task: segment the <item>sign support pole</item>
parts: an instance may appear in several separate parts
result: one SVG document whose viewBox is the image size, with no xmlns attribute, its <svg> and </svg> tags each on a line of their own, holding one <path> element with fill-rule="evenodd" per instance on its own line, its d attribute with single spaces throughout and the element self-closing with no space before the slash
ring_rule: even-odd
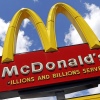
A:
<svg viewBox="0 0 100 100">
<path fill-rule="evenodd" d="M 65 95 L 64 91 L 57 91 L 59 92 L 55 92 L 55 94 L 57 98 L 57 100 L 65 100 Z"/>
</svg>

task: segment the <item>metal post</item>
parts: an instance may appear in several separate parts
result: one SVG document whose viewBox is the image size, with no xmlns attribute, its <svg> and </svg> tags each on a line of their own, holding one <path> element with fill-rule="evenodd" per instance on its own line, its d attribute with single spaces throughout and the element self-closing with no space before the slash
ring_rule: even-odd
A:
<svg viewBox="0 0 100 100">
<path fill-rule="evenodd" d="M 64 91 L 57 91 L 59 92 L 55 92 L 55 94 L 57 98 L 57 100 L 65 100 L 65 95 Z"/>
</svg>

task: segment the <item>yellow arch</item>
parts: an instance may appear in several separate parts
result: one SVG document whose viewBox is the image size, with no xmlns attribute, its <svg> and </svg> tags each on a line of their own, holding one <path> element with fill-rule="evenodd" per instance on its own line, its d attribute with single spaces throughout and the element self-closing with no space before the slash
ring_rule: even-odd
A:
<svg viewBox="0 0 100 100">
<path fill-rule="evenodd" d="M 21 22 L 26 18 L 30 19 L 32 23 L 33 23 L 35 27 L 38 32 L 38 34 L 41 40 L 43 47 L 44 48 L 46 52 L 51 51 L 57 50 L 57 46 L 56 43 L 53 43 L 49 41 L 53 39 L 49 39 L 49 34 L 48 36 L 47 30 L 43 22 L 39 16 L 33 11 L 29 9 L 25 8 L 20 10 L 13 16 L 15 17 L 13 17 L 8 29 L 4 45 L 2 58 L 2 62 L 6 62 L 13 61 L 13 56 L 15 49 L 16 41 L 18 33 L 18 31 L 20 27 Z"/>
<path fill-rule="evenodd" d="M 62 3 L 58 3 L 54 5 L 51 9 L 48 16 L 47 23 L 47 27 L 46 27 L 41 19 L 35 12 L 31 10 L 26 8 L 27 9 L 22 9 L 17 12 L 14 16 L 12 20 L 8 29 L 7 34 L 4 45 L 2 58 L 2 62 L 6 62 L 13 61 L 13 55 L 15 50 L 15 46 L 18 32 L 20 25 L 23 20 L 23 19 L 27 18 L 30 19 L 36 28 L 36 30 L 37 30 L 42 43 L 43 47 L 45 50 L 45 52 L 53 51 L 57 50 L 57 46 L 55 32 L 55 23 L 56 15 L 60 13 L 63 13 L 72 23 L 76 28 L 78 32 L 79 32 L 81 37 L 86 43 L 86 40 L 89 44 L 91 49 L 92 48 L 99 48 L 100 46 L 100 44 L 97 38 L 91 29 L 81 16 L 79 13 L 70 6 L 66 4 Z"/>
<path fill-rule="evenodd" d="M 48 16 L 47 23 L 47 28 L 49 32 L 50 33 L 54 33 L 54 34 L 50 34 L 53 35 L 55 34 L 55 25 L 55 21 L 57 14 L 61 13 L 65 15 L 71 22 L 75 27 L 77 30 L 83 41 L 84 42 L 88 42 L 91 49 L 95 48 L 99 48 L 100 46 L 99 40 L 98 39 L 90 27 L 82 17 L 75 9 L 68 5 L 64 3 L 58 3 L 54 5 L 51 9 Z"/>
</svg>

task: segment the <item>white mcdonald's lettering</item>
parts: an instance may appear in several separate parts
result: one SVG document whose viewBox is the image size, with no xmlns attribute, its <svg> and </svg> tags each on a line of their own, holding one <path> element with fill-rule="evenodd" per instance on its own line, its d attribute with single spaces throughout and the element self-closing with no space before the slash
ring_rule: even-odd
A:
<svg viewBox="0 0 100 100">
<path fill-rule="evenodd" d="M 79 65 L 82 66 L 83 66 L 85 62 L 86 64 L 90 65 L 95 63 L 93 58 L 92 54 L 88 54 L 88 56 L 85 56 L 83 59 L 82 56 L 79 55 L 77 58 L 78 58 L 78 62 L 75 58 L 68 59 L 66 62 L 66 60 L 62 60 L 55 62 L 57 63 L 51 62 L 47 62 L 46 65 L 42 65 L 44 64 L 41 62 L 37 62 L 31 63 L 31 67 L 27 65 L 21 66 L 20 71 L 21 74 L 26 75 L 30 73 L 30 70 L 33 74 L 42 72 L 44 67 L 47 67 L 45 68 L 49 71 L 53 71 L 56 67 L 57 64 L 59 70 L 62 69 L 63 66 L 66 70 L 68 66 L 69 67 L 73 67 L 72 68 L 77 66 L 78 68 L 78 63 L 79 61 Z M 18 69 L 16 65 L 12 66 L 11 68 L 5 67 L 3 68 L 2 77 L 3 79 L 6 75 L 6 74 L 10 77 L 13 75 L 18 76 L 19 74 Z M 38 66 L 38 68 L 35 67 Z"/>
</svg>

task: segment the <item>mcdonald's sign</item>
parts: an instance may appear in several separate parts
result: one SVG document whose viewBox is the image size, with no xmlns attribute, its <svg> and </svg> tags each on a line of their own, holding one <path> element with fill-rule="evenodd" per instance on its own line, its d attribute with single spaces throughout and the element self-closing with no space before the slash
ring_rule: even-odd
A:
<svg viewBox="0 0 100 100">
<path fill-rule="evenodd" d="M 1 92 L 24 89 L 29 88 L 33 88 L 45 86 L 56 85 L 56 84 L 72 82 L 76 81 L 94 78 L 100 78 L 100 43 L 99 41 L 92 30 L 81 16 L 75 9 L 68 5 L 64 3 L 56 3 L 50 10 L 47 20 L 47 25 L 44 25 L 44 24 L 41 18 L 33 11 L 27 8 L 19 10 L 14 16 L 12 19 L 7 32 L 6 38 L 4 44 L 2 57 L 0 57 L 0 92 Z M 41 40 L 44 50 L 43 50 L 21 54 L 14 54 L 18 32 L 21 22 L 26 18 L 30 19 L 34 26 L 35 26 Z M 73 46 L 69 46 L 65 47 L 57 48 L 56 38 L 55 31 L 55 20 L 58 13 L 61 13 L 65 15 L 71 22 L 75 27 L 83 40 L 84 41 L 88 43 Z"/>
</svg>

